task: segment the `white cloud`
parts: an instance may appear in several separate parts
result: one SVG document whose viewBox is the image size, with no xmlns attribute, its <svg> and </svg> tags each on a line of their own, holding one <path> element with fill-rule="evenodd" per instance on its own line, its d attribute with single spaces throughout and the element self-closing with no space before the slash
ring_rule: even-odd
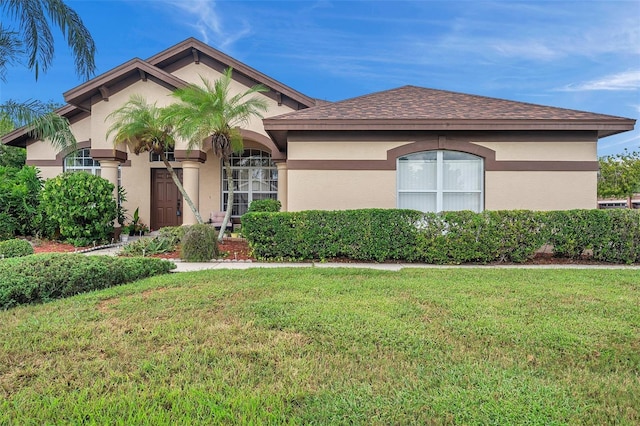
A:
<svg viewBox="0 0 640 426">
<path fill-rule="evenodd" d="M 203 42 L 213 45 L 222 50 L 228 50 L 237 41 L 245 37 L 251 33 L 251 29 L 247 22 L 243 20 L 236 15 L 228 26 L 232 26 L 235 30 L 229 31 L 223 23 L 228 23 L 231 19 L 222 17 L 216 9 L 216 2 L 212 0 L 163 0 L 163 2 L 188 15 L 187 17 L 180 17 L 181 22 L 186 22 L 196 30 Z"/>
<path fill-rule="evenodd" d="M 575 92 L 604 90 L 609 91 L 636 90 L 640 89 L 640 70 L 633 70 L 610 75 L 597 79 L 575 84 L 570 84 L 556 90 L 559 91 L 570 91 Z"/>
</svg>

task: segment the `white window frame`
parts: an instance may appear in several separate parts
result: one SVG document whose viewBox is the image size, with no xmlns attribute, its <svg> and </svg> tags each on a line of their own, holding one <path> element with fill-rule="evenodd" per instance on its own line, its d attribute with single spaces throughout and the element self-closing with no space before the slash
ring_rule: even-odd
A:
<svg viewBox="0 0 640 426">
<path fill-rule="evenodd" d="M 457 189 L 444 189 L 444 166 L 445 162 L 444 157 L 445 152 L 458 152 L 447 150 L 437 150 L 433 151 L 422 151 L 404 155 L 396 159 L 396 194 L 397 192 L 396 203 L 397 207 L 400 208 L 400 193 L 427 193 L 436 194 L 436 208 L 435 212 L 439 212 L 443 211 L 445 193 L 480 193 L 480 201 L 477 212 L 484 211 L 484 158 L 478 156 L 470 153 L 462 152 L 461 153 L 479 160 L 481 167 L 481 176 L 478 176 L 480 188 L 475 190 L 465 189 L 455 190 Z M 435 189 L 401 189 L 399 176 L 401 164 L 400 158 L 412 157 L 412 155 L 426 153 L 429 152 L 436 152 L 436 182 Z"/>
<path fill-rule="evenodd" d="M 98 176 L 102 175 L 99 161 L 93 159 L 90 155 L 90 148 L 81 148 L 69 154 L 64 158 L 63 165 L 63 172 L 78 172 L 83 171 Z M 80 165 L 75 164 L 76 160 L 81 160 L 81 164 L 88 160 L 89 160 L 93 163 L 89 166 L 83 164 Z"/>
<path fill-rule="evenodd" d="M 173 147 L 166 147 L 165 151 L 164 152 L 166 157 L 169 162 L 175 162 L 175 148 Z M 162 162 L 160 155 L 153 152 L 149 152 L 149 161 L 152 162 Z"/>
<path fill-rule="evenodd" d="M 231 158 L 231 165 L 232 173 L 239 170 L 247 170 L 248 176 L 247 191 L 238 190 L 238 180 L 234 178 L 234 198 L 239 194 L 247 194 L 247 208 L 254 199 L 254 194 L 265 194 L 268 196 L 256 199 L 270 198 L 277 199 L 278 173 L 276 164 L 273 161 L 270 153 L 260 149 L 252 148 L 248 148 L 239 154 L 233 154 Z M 264 191 L 254 190 L 252 177 L 255 170 L 265 170 L 272 174 L 275 170 L 275 178 L 272 182 L 276 187 L 270 191 Z M 225 170 L 223 162 L 221 160 L 221 196 L 220 203 L 222 211 L 226 210 L 225 196 L 228 196 L 228 192 L 225 188 L 227 182 Z M 269 160 L 269 166 L 254 166 L 250 165 L 246 166 L 236 164 L 242 161 L 242 159 L 247 160 L 252 159 Z M 237 214 L 237 211 L 232 213 L 232 217 L 240 217 L 243 213 Z"/>
</svg>

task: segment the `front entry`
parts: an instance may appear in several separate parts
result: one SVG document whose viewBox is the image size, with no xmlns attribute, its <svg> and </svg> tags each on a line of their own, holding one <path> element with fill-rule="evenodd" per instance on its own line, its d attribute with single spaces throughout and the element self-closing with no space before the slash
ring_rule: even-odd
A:
<svg viewBox="0 0 640 426">
<path fill-rule="evenodd" d="M 182 210 L 183 208 L 182 197 L 171 177 L 170 173 L 165 169 L 151 169 L 151 212 L 150 229 L 155 230 L 163 227 L 172 226 L 180 226 L 182 223 Z M 182 169 L 174 169 L 180 181 L 182 182 Z"/>
</svg>

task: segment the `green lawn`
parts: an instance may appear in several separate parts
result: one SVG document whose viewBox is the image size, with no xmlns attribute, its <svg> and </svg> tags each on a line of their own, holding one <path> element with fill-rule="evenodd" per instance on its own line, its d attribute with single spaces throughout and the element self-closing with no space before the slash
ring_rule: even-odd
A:
<svg viewBox="0 0 640 426">
<path fill-rule="evenodd" d="M 0 313 L 0 424 L 288 424 L 640 424 L 640 272 L 631 270 L 438 269 L 391 272 L 350 269 L 293 268 L 237 271 L 209 271 L 174 274 L 38 306 L 21 307 Z"/>
</svg>

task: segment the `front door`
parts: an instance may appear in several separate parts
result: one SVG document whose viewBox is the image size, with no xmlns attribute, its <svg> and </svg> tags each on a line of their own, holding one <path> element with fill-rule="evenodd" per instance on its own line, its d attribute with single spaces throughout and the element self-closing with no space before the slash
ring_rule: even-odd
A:
<svg viewBox="0 0 640 426">
<path fill-rule="evenodd" d="M 151 169 L 151 182 L 152 186 L 151 197 L 151 221 L 150 226 L 153 231 L 163 227 L 170 226 L 180 226 L 182 223 L 182 197 L 171 177 L 170 173 L 165 169 Z M 182 182 L 182 169 L 174 169 L 180 181 Z"/>
</svg>

